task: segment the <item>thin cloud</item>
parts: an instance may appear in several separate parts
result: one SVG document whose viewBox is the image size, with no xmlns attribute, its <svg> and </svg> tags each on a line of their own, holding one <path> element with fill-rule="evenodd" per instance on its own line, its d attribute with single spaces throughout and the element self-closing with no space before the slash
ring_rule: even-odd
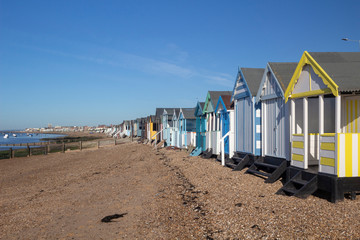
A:
<svg viewBox="0 0 360 240">
<path fill-rule="evenodd" d="M 216 84 L 224 86 L 232 87 L 233 85 L 232 77 L 230 75 L 221 73 L 213 73 L 207 70 L 196 71 L 189 68 L 183 67 L 176 64 L 131 54 L 121 52 L 114 50 L 108 50 L 103 52 L 104 57 L 96 57 L 85 55 L 68 53 L 68 52 L 61 51 L 43 48 L 31 46 L 22 46 L 31 49 L 48 53 L 54 55 L 72 58 L 77 60 L 86 61 L 98 64 L 102 64 L 119 67 L 127 69 L 132 69 L 146 73 L 156 75 L 169 75 L 186 79 L 194 78 L 198 78 L 211 84 Z"/>
</svg>

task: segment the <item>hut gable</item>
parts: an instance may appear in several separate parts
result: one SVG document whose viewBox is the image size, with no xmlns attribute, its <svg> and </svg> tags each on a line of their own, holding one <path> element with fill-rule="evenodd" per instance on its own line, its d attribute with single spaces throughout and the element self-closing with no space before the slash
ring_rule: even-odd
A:
<svg viewBox="0 0 360 240">
<path fill-rule="evenodd" d="M 194 115 L 196 116 L 200 116 L 203 115 L 203 110 L 205 103 L 206 102 L 197 102 L 197 106 L 196 104 Z"/>
<path fill-rule="evenodd" d="M 231 105 L 231 96 L 229 95 L 221 95 L 219 98 L 218 102 L 216 106 L 215 112 L 217 112 L 223 110 L 228 111 L 226 110 L 230 109 Z"/>
<path fill-rule="evenodd" d="M 216 105 L 218 100 L 221 95 L 230 95 L 232 94 L 231 91 L 209 91 L 206 98 L 205 104 L 203 109 L 203 113 L 207 113 L 214 112 Z"/>
<path fill-rule="evenodd" d="M 258 89 L 260 83 L 264 72 L 264 68 L 241 68 L 238 73 L 233 92 L 233 96 L 232 100 L 242 98 L 249 96 L 256 96 Z"/>
<path fill-rule="evenodd" d="M 289 97 L 295 98 L 311 96 L 315 96 L 321 94 L 332 94 L 337 97 L 342 92 L 360 92 L 360 52 L 309 52 L 305 51 L 300 60 L 288 86 L 285 93 L 286 102 Z"/>
<path fill-rule="evenodd" d="M 296 68 L 297 63 L 293 62 L 269 62 L 266 68 L 259 88 L 256 97 L 256 102 L 267 99 L 272 98 L 280 97 L 284 99 L 284 93 Z"/>
</svg>

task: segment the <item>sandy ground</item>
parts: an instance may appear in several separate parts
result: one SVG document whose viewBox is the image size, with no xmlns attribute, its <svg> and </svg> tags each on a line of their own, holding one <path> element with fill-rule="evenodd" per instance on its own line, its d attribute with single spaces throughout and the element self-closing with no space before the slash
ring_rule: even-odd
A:
<svg viewBox="0 0 360 240">
<path fill-rule="evenodd" d="M 305 200 L 274 194 L 281 186 L 280 182 L 265 184 L 263 179 L 225 168 L 215 161 L 188 156 L 186 152 L 161 149 L 157 151 L 150 146 L 133 142 L 90 150 L 51 154 L 44 156 L 34 156 L 26 158 L 6 159 L 0 161 L 0 239 L 275 239 L 323 239 L 360 239 L 360 197 L 353 201 L 348 199 L 337 204 L 312 196 Z M 115 214 L 125 214 L 109 223 L 100 222 L 102 218 Z"/>
</svg>

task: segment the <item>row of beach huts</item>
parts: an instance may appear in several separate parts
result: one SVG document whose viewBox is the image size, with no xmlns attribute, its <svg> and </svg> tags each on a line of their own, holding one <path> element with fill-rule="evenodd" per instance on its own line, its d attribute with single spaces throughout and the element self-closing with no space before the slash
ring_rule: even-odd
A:
<svg viewBox="0 0 360 240">
<path fill-rule="evenodd" d="M 283 181 L 283 186 L 277 193 L 304 198 L 312 194 L 327 197 L 332 203 L 343 199 L 348 194 L 353 200 L 360 191 L 360 151 L 360 52 L 305 52 L 299 62 L 268 62 L 265 68 L 239 68 L 232 91 L 208 91 L 203 103 L 198 101 L 193 108 L 156 108 L 155 115 L 124 122 L 109 132 L 113 137 L 134 136 L 166 146 L 194 149 L 190 156 L 201 156 L 205 158 L 215 157 L 224 165 L 236 170 L 247 168 L 246 172 L 264 178 L 268 184 L 279 180 Z"/>
</svg>

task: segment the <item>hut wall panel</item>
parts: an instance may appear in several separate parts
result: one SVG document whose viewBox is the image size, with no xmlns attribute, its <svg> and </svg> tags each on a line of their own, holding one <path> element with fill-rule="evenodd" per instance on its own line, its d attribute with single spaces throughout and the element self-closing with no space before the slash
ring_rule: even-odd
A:
<svg viewBox="0 0 360 240">
<path fill-rule="evenodd" d="M 216 155 L 218 155 L 220 152 L 220 131 L 212 131 L 211 134 L 211 143 L 212 153 Z"/>
<path fill-rule="evenodd" d="M 309 70 L 311 77 L 311 90 L 314 91 L 312 90 L 326 89 L 327 87 L 324 83 L 322 79 L 316 74 L 311 66 L 309 66 Z"/>
<path fill-rule="evenodd" d="M 196 145 L 197 136 L 196 132 L 187 132 L 186 137 L 187 141 L 186 139 L 186 145 L 189 146 L 189 145 L 195 147 Z"/>
<path fill-rule="evenodd" d="M 306 92 L 310 91 L 310 87 L 309 83 L 310 75 L 309 71 L 310 65 L 305 65 L 301 73 L 300 74 L 299 79 L 296 84 L 293 91 L 293 94 Z"/>
</svg>

